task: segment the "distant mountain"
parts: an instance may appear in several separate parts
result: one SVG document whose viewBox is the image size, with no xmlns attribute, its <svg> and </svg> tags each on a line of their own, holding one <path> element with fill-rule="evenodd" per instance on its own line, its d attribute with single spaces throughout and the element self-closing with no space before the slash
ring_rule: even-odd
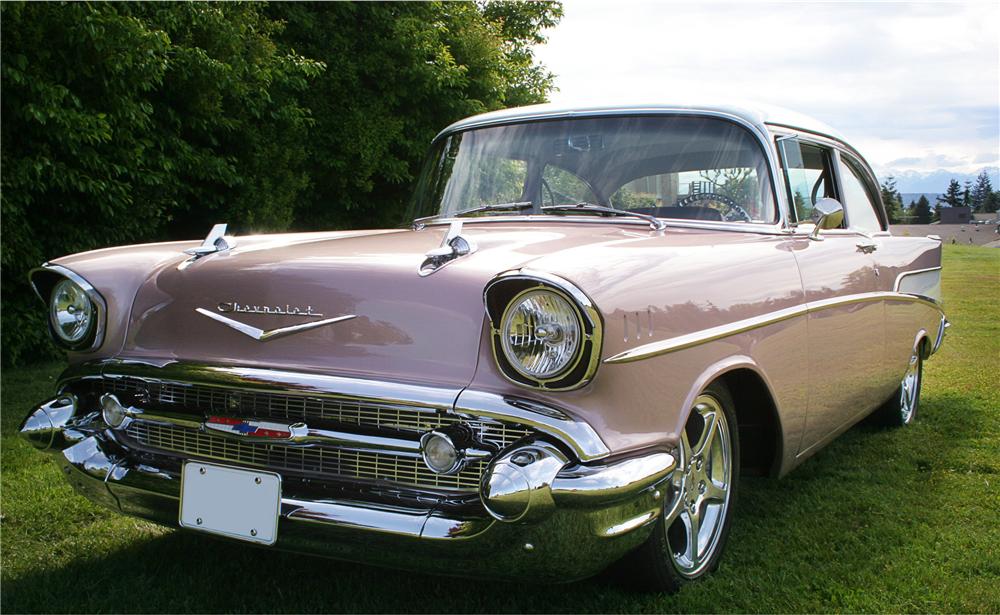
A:
<svg viewBox="0 0 1000 615">
<path fill-rule="evenodd" d="M 884 170 L 879 175 L 880 182 L 891 175 L 895 178 L 897 190 L 904 194 L 904 203 L 909 204 L 909 199 L 907 195 L 913 193 L 918 198 L 921 193 L 928 194 L 928 198 L 933 205 L 934 199 L 930 196 L 944 193 L 951 179 L 957 179 L 961 185 L 966 181 L 974 182 L 980 172 L 985 170 L 989 175 L 994 189 L 1000 189 L 1000 167 L 985 167 L 973 173 L 961 173 L 940 169 L 928 172 L 910 171 L 900 171 Z"/>
</svg>

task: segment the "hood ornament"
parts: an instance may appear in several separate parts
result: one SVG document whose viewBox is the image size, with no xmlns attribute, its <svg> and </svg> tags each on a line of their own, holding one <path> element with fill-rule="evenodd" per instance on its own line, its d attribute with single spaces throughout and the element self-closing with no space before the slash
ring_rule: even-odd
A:
<svg viewBox="0 0 1000 615">
<path fill-rule="evenodd" d="M 241 322 L 203 308 L 196 308 L 196 312 L 223 324 L 258 341 L 264 342 L 289 335 L 356 318 L 356 315 L 347 315 L 268 330 L 264 330 Z M 292 314 L 285 312 L 273 312 L 255 311 L 251 313 L 285 314 L 303 316 L 307 315 L 302 313 Z M 224 305 L 233 305 L 231 304 L 220 304 L 220 308 Z M 318 316 L 314 313 L 309 315 Z"/>
<path fill-rule="evenodd" d="M 182 271 L 188 267 L 201 257 L 220 252 L 231 250 L 236 244 L 235 239 L 231 236 L 226 236 L 227 224 L 223 223 L 214 225 L 209 233 L 201 245 L 194 248 L 184 250 L 184 253 L 192 256 L 178 265 L 177 269 Z"/>
<path fill-rule="evenodd" d="M 439 247 L 431 250 L 425 254 L 426 258 L 421 265 L 418 272 L 421 277 L 428 276 L 455 259 L 476 252 L 479 247 L 468 238 L 462 235 L 463 220 L 456 220 L 451 223 L 448 230 Z"/>
</svg>

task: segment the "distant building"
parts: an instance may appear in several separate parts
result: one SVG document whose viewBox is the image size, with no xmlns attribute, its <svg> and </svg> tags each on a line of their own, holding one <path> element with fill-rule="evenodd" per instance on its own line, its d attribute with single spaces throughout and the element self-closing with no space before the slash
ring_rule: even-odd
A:
<svg viewBox="0 0 1000 615">
<path fill-rule="evenodd" d="M 972 212 L 970 207 L 940 207 L 940 224 L 968 224 L 972 219 Z"/>
</svg>

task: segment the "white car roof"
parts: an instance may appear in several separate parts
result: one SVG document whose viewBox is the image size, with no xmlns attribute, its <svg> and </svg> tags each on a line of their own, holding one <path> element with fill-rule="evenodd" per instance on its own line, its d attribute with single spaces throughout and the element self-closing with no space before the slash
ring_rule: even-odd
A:
<svg viewBox="0 0 1000 615">
<path fill-rule="evenodd" d="M 590 102 L 576 105 L 558 104 L 543 104 L 512 108 L 476 115 L 456 122 L 444 129 L 438 136 L 455 131 L 485 125 L 546 118 L 583 117 L 594 115 L 686 112 L 699 112 L 734 117 L 754 126 L 764 134 L 768 133 L 767 124 L 778 125 L 828 136 L 846 143 L 840 133 L 824 123 L 806 115 L 781 107 L 757 103 L 723 104 L 665 103 L 659 102 L 646 104 L 631 102 L 625 104 L 613 103 L 596 104 Z"/>
</svg>

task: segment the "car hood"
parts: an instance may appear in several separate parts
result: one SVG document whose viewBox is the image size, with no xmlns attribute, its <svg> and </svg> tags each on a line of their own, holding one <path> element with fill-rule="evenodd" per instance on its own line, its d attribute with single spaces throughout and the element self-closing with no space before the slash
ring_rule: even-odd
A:
<svg viewBox="0 0 1000 615">
<path fill-rule="evenodd" d="M 629 242 L 651 237 L 649 233 L 614 225 L 572 224 L 535 225 L 467 224 L 463 233 L 478 249 L 423 278 L 417 273 L 427 251 L 439 246 L 448 228 L 434 225 L 418 231 L 406 230 L 241 237 L 233 250 L 203 257 L 184 269 L 177 268 L 185 256 L 163 263 L 137 288 L 121 355 L 131 358 L 152 358 L 300 370 L 464 387 L 475 373 L 484 324 L 483 287 L 493 276 L 549 255 L 587 245 Z M 349 318 L 260 340 L 239 330 L 241 325 L 266 332 L 344 317 Z"/>
</svg>

